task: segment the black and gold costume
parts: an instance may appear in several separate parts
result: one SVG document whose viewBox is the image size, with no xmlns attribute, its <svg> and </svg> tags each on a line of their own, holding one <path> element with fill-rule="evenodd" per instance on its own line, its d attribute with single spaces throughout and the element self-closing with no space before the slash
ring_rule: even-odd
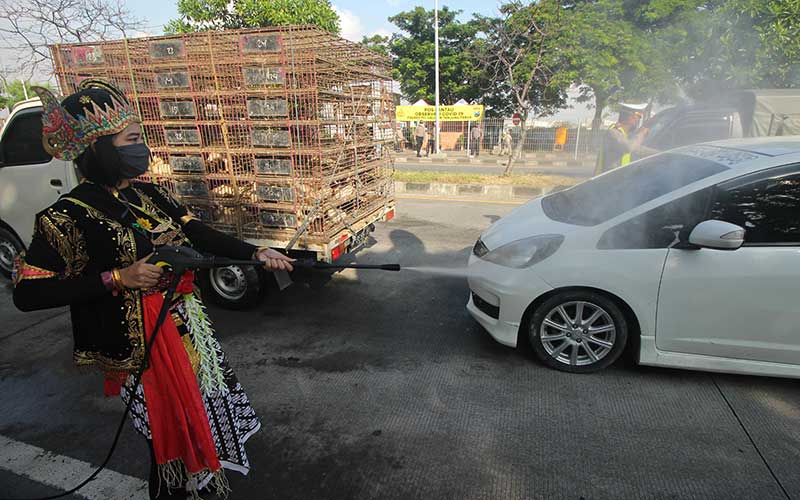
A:
<svg viewBox="0 0 800 500">
<path fill-rule="evenodd" d="M 110 294 L 101 281 L 100 274 L 114 268 L 124 268 L 152 253 L 155 244 L 187 245 L 203 252 L 239 259 L 251 259 L 257 247 L 212 229 L 191 217 L 185 208 L 160 187 L 147 183 L 135 183 L 120 193 L 131 205 L 124 204 L 107 189 L 86 181 L 37 216 L 34 238 L 17 271 L 14 301 L 18 308 L 27 311 L 69 305 L 71 310 L 74 340 L 74 355 L 77 365 L 99 365 L 104 371 L 129 371 L 139 366 L 144 350 L 144 336 L 140 303 L 142 290 L 128 289 L 116 295 Z M 42 271 L 28 274 L 25 268 L 31 266 Z"/>
<path fill-rule="evenodd" d="M 133 396 L 131 415 L 134 428 L 147 439 L 152 439 L 143 385 L 133 386 L 133 375 L 126 375 L 141 366 L 145 343 L 142 298 L 153 290 L 125 289 L 114 295 L 104 285 L 99 274 L 114 268 L 124 268 L 149 255 L 156 245 L 186 245 L 203 252 L 239 259 L 252 259 L 256 247 L 210 228 L 193 218 L 185 208 L 160 187 L 149 183 L 135 183 L 117 193 L 97 184 L 84 182 L 49 208 L 37 215 L 34 238 L 27 253 L 22 256 L 16 271 L 14 301 L 19 308 L 26 311 L 68 305 L 71 311 L 74 341 L 74 359 L 77 365 L 98 366 L 105 374 L 118 373 L 123 381 L 121 396 L 126 403 Z M 244 390 L 226 361 L 224 353 L 205 319 L 198 324 L 197 311 L 191 312 L 185 296 L 174 300 L 170 311 L 200 383 L 202 362 L 217 369 L 217 378 L 205 372 L 207 380 L 201 383 L 201 394 L 219 460 L 224 468 L 247 474 L 250 466 L 244 446 L 249 437 L 259 430 L 260 422 Z M 206 471 L 193 478 L 192 488 L 201 488 L 219 476 Z M 191 297 L 191 303 L 200 304 L 197 295 Z M 204 342 L 207 347 L 205 352 L 196 347 Z"/>
</svg>

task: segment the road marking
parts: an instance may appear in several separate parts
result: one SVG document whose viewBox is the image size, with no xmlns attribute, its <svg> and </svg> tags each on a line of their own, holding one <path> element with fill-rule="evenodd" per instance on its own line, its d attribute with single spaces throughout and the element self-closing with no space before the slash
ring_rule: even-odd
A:
<svg viewBox="0 0 800 500">
<path fill-rule="evenodd" d="M 56 454 L 35 446 L 31 445 L 0 435 L 0 469 L 25 477 L 39 483 L 66 491 L 76 486 L 92 474 L 98 466 L 72 458 Z M 145 500 L 149 498 L 147 481 L 126 475 L 105 468 L 95 479 L 78 491 L 75 495 L 90 500 Z"/>
<path fill-rule="evenodd" d="M 517 205 L 521 205 L 530 200 L 513 201 L 493 200 L 489 200 L 469 198 L 458 198 L 454 197 L 450 198 L 433 196 L 398 194 L 395 197 L 402 199 L 430 200 L 437 201 L 463 202 L 478 203 L 496 204 Z"/>
</svg>

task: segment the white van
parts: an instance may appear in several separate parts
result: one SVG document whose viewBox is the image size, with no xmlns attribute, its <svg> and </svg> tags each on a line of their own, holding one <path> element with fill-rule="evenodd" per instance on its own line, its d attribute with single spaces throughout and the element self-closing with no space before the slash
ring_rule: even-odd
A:
<svg viewBox="0 0 800 500">
<path fill-rule="evenodd" d="M 0 133 L 0 272 L 6 277 L 10 276 L 16 255 L 30 243 L 33 233 L 35 214 L 57 201 L 60 195 L 73 189 L 79 182 L 77 172 L 73 162 L 56 159 L 45 151 L 42 144 L 41 102 L 37 97 L 19 103 L 13 108 Z"/>
</svg>

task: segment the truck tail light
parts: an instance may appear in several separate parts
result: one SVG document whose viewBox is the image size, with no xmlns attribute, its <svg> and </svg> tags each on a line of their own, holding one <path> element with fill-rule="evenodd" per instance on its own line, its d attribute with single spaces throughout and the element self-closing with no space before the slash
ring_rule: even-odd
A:
<svg viewBox="0 0 800 500">
<path fill-rule="evenodd" d="M 342 243 L 337 246 L 331 251 L 331 257 L 332 261 L 334 261 L 340 258 L 345 252 L 346 247 L 345 243 Z"/>
<path fill-rule="evenodd" d="M 395 210 L 393 209 L 386 213 L 385 219 L 387 222 L 393 219 L 395 215 Z"/>
</svg>

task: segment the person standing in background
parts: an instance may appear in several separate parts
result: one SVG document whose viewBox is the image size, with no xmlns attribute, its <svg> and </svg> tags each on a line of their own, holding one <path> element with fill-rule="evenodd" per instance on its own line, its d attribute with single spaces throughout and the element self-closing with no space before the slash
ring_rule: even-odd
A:
<svg viewBox="0 0 800 500">
<path fill-rule="evenodd" d="M 404 148 L 405 139 L 403 133 L 403 128 L 400 123 L 396 124 L 395 139 L 395 146 L 396 152 L 402 152 Z"/>
<path fill-rule="evenodd" d="M 481 141 L 483 137 L 483 131 L 481 126 L 478 122 L 470 132 L 471 136 L 471 156 L 479 156 L 480 149 L 481 145 Z"/>
<path fill-rule="evenodd" d="M 417 157 L 421 157 L 421 152 L 424 140 L 427 133 L 427 129 L 421 120 L 416 127 L 414 134 L 416 141 L 416 147 Z"/>
<path fill-rule="evenodd" d="M 431 126 L 426 129 L 426 138 L 427 142 L 426 147 L 426 157 L 433 153 L 436 153 L 436 143 L 434 131 L 435 126 Z"/>
<path fill-rule="evenodd" d="M 502 136 L 501 141 L 501 150 L 500 155 L 503 156 L 507 154 L 510 156 L 512 155 L 512 137 L 510 129 L 506 128 Z"/>
</svg>

